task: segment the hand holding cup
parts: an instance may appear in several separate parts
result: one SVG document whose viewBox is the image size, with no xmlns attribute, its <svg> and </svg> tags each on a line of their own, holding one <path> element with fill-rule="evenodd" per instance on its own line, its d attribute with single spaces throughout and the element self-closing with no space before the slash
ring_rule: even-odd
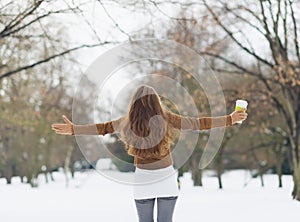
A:
<svg viewBox="0 0 300 222">
<path fill-rule="evenodd" d="M 242 100 L 237 100 L 236 103 L 235 110 L 234 112 L 230 114 L 232 118 L 232 124 L 238 123 L 240 124 L 247 118 L 248 114 L 246 112 L 248 103 L 246 102 L 248 101 Z"/>
</svg>

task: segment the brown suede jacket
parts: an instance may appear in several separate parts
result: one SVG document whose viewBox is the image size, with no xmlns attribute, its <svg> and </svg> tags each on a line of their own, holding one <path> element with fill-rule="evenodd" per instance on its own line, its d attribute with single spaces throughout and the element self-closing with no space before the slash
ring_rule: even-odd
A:
<svg viewBox="0 0 300 222">
<path fill-rule="evenodd" d="M 212 128 L 230 126 L 232 125 L 232 120 L 230 115 L 214 117 L 202 117 L 198 118 L 194 117 L 182 116 L 171 112 L 167 110 L 164 110 L 164 118 L 171 127 L 176 129 L 183 130 L 207 130 Z M 126 118 L 122 117 L 121 118 L 111 121 L 103 123 L 82 125 L 74 125 L 73 134 L 78 135 L 102 135 L 116 133 L 120 132 L 120 128 L 121 122 Z M 139 168 L 143 169 L 147 169 L 151 170 L 163 168 L 169 166 L 173 164 L 173 161 L 170 149 L 170 145 L 165 149 L 168 149 L 168 155 L 158 158 L 144 159 L 134 156 L 134 165 Z"/>
</svg>

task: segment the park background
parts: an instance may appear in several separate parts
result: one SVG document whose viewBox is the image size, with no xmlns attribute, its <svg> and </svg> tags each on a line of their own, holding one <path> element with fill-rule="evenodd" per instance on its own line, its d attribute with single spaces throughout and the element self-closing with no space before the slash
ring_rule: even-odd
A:
<svg viewBox="0 0 300 222">
<path fill-rule="evenodd" d="M 134 169 L 124 166 L 120 160 L 133 161 L 126 153 L 122 144 L 113 136 L 106 136 L 104 140 L 108 148 L 89 145 L 87 156 L 83 156 L 74 138 L 55 135 L 50 126 L 55 122 L 62 122 L 61 114 L 72 117 L 72 103 L 77 84 L 87 68 L 97 57 L 124 42 L 148 38 L 168 39 L 183 44 L 199 53 L 209 65 L 209 70 L 198 61 L 194 61 L 194 68 L 207 75 L 215 74 L 222 86 L 228 112 L 233 111 L 236 98 L 249 100 L 247 121 L 240 125 L 227 128 L 219 151 L 208 167 L 202 171 L 198 166 L 209 132 L 201 132 L 197 145 L 188 161 L 178 171 L 181 194 L 174 217 L 174 221 L 226 220 L 239 221 L 267 220 L 280 221 L 288 218 L 295 219 L 299 217 L 300 183 L 300 51 L 299 46 L 300 2 L 289 0 L 246 0 L 231 2 L 223 0 L 205 1 L 157 1 L 121 0 L 111 1 L 89 0 L 36 0 L 20 1 L 0 0 L 0 205 L 0 221 L 40 221 L 91 220 L 116 221 L 137 221 L 131 187 L 111 181 L 92 169 L 97 166 L 109 174 L 130 175 Z M 187 89 L 196 104 L 201 116 L 210 116 L 209 104 L 205 94 L 192 74 L 159 61 L 146 61 L 123 70 L 104 90 L 107 96 L 97 107 L 100 119 L 108 120 L 109 109 L 116 94 L 123 102 L 117 108 L 120 114 L 125 113 L 130 94 L 118 94 L 124 85 L 140 75 L 160 74 L 174 79 Z M 176 106 L 166 98 L 163 104 L 176 112 Z M 182 105 L 189 106 L 181 95 L 177 96 Z M 82 107 L 88 106 L 91 101 L 82 99 Z M 82 117 L 92 115 L 82 110 Z M 169 89 L 176 94 L 177 88 Z M 183 60 L 194 60 L 183 56 Z"/>
</svg>

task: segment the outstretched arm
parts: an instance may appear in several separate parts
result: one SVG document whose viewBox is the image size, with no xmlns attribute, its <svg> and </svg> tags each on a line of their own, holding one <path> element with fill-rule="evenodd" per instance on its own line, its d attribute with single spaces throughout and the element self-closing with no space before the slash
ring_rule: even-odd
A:
<svg viewBox="0 0 300 222">
<path fill-rule="evenodd" d="M 76 125 L 71 122 L 67 117 L 63 115 L 64 124 L 60 124 L 58 123 L 52 124 L 52 129 L 57 133 L 63 135 L 102 135 L 114 133 L 116 130 L 115 128 L 117 127 L 121 120 L 121 118 L 116 120 L 103 123 L 92 124 L 80 125 Z"/>
<path fill-rule="evenodd" d="M 238 122 L 238 121 L 242 121 L 246 119 L 247 117 L 247 113 L 243 112 L 246 110 L 242 110 L 236 111 L 234 112 L 229 115 L 213 117 L 202 117 L 198 118 L 194 117 L 182 116 L 171 112 L 165 109 L 164 114 L 168 122 L 168 123 L 175 128 L 179 129 L 188 130 L 205 130 L 213 128 L 220 127 L 230 126 Z"/>
</svg>

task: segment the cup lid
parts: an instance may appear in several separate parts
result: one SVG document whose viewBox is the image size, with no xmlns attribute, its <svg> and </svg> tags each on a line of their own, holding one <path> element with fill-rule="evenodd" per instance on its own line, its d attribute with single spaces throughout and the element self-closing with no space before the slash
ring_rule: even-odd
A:
<svg viewBox="0 0 300 222">
<path fill-rule="evenodd" d="M 246 108 L 248 104 L 249 103 L 245 100 L 239 100 L 241 99 L 237 100 L 236 101 L 237 106 L 238 105 Z"/>
</svg>

